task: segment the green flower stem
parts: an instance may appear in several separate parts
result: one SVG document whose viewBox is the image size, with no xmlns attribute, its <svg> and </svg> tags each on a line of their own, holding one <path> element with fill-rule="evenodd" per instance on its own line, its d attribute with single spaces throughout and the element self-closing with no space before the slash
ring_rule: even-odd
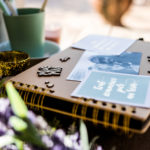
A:
<svg viewBox="0 0 150 150">
<path fill-rule="evenodd" d="M 25 118 L 27 117 L 27 113 L 28 111 L 27 107 L 21 97 L 17 91 L 13 86 L 11 82 L 7 82 L 9 83 L 6 83 L 6 88 L 7 94 L 11 104 L 12 108 L 14 112 L 18 117 Z"/>
<path fill-rule="evenodd" d="M 80 132 L 81 142 L 82 150 L 89 150 L 90 149 L 89 144 L 88 134 L 86 126 L 83 121 L 82 119 L 80 122 Z"/>
</svg>

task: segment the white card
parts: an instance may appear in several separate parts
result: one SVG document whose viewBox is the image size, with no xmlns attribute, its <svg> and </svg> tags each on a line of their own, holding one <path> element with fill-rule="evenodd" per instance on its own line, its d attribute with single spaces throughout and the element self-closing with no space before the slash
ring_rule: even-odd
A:
<svg viewBox="0 0 150 150">
<path fill-rule="evenodd" d="M 76 43 L 75 43 L 71 46 L 74 48 L 81 49 L 89 51 L 92 51 L 99 52 L 100 55 L 119 55 L 130 47 L 135 41 L 136 40 L 127 39 L 123 38 L 119 38 L 107 36 L 97 35 L 89 35 L 87 36 Z"/>
</svg>

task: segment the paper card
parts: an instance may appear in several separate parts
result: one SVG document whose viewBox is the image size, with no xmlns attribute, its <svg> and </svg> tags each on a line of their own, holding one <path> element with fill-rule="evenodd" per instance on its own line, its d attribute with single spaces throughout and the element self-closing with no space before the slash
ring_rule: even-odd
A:
<svg viewBox="0 0 150 150">
<path fill-rule="evenodd" d="M 135 40 L 128 39 L 122 38 L 112 37 L 108 36 L 96 35 L 90 35 L 88 36 L 87 36 L 76 43 L 75 43 L 71 46 L 74 48 L 86 50 L 91 51 L 99 52 L 100 55 L 119 55 L 130 47 L 135 41 Z"/>
<path fill-rule="evenodd" d="M 140 65 L 141 57 L 142 54 L 138 52 L 125 52 L 118 56 L 107 56 L 99 55 L 99 53 L 89 51 L 85 51 L 78 62 L 73 70 L 67 78 L 69 80 L 71 80 L 82 81 L 91 70 L 104 71 L 121 73 L 132 74 L 138 74 Z"/>
<path fill-rule="evenodd" d="M 124 104 L 129 105 L 150 108 L 150 77 L 148 76 L 135 75 L 121 74 L 104 72 L 96 71 L 91 71 L 91 72 L 84 81 L 82 81 L 79 85 L 74 91 L 71 96 L 85 98 L 90 99 L 94 99 L 98 101 L 104 101 L 114 103 Z"/>
</svg>

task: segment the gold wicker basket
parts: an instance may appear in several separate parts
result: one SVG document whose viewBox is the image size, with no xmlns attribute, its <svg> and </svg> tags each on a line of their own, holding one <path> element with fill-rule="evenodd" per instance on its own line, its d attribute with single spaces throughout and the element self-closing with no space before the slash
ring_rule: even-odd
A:
<svg viewBox="0 0 150 150">
<path fill-rule="evenodd" d="M 29 55 L 23 52 L 17 51 L 1 51 L 0 54 L 0 76 L 10 76 L 15 75 L 20 72 L 26 69 L 30 64 L 30 59 Z"/>
</svg>

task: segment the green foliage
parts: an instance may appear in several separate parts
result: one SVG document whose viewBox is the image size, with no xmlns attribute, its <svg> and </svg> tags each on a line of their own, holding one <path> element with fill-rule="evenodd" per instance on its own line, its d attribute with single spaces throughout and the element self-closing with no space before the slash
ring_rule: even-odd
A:
<svg viewBox="0 0 150 150">
<path fill-rule="evenodd" d="M 24 144 L 25 143 L 18 139 L 15 139 L 15 143 L 18 149 L 19 150 L 24 150 L 24 147 L 23 146 Z"/>
<path fill-rule="evenodd" d="M 21 97 L 17 91 L 13 86 L 12 83 L 8 82 L 7 84 L 6 82 L 6 89 L 8 97 L 9 98 L 12 109 L 15 115 L 10 117 L 9 120 L 9 122 L 15 132 L 20 133 L 12 136 L 8 135 L 2 136 L 0 138 L 0 149 L 7 145 L 14 144 L 16 145 L 19 150 L 23 150 L 23 146 L 25 142 L 26 143 L 37 146 L 42 148 L 46 148 L 44 144 L 41 139 L 41 135 L 40 135 L 38 130 L 37 129 L 28 118 L 28 111 L 27 107 Z M 95 137 L 92 141 L 90 145 L 89 142 L 87 129 L 85 124 L 82 119 L 80 122 L 80 130 L 81 144 L 82 150 L 88 150 L 92 149 L 95 142 L 98 138 L 99 137 Z M 76 129 L 76 123 L 74 122 L 71 127 L 69 131 L 74 132 Z M 60 124 L 58 119 L 58 123 L 55 119 L 55 121 L 57 125 Z M 51 131 L 56 131 L 55 130 L 55 129 L 51 129 Z M 51 134 L 53 132 L 49 133 Z"/>
<path fill-rule="evenodd" d="M 0 97 L 6 97 L 5 90 L 4 89 L 4 85 L 5 79 L 1 79 L 3 80 L 0 80 Z"/>
<path fill-rule="evenodd" d="M 94 150 L 94 146 L 96 142 L 99 137 L 100 136 L 95 136 L 89 144 L 88 133 L 85 123 L 84 123 L 82 119 L 80 122 L 80 133 L 81 141 L 82 149 L 85 150 Z"/>
<path fill-rule="evenodd" d="M 8 82 L 6 85 L 6 89 L 8 97 L 10 101 L 13 111 L 14 112 L 16 116 L 11 117 L 9 121 L 10 121 L 10 123 L 14 129 L 16 131 L 20 133 L 14 137 L 17 141 L 16 145 L 21 145 L 21 141 L 24 142 L 28 143 L 33 144 L 40 147 L 45 147 L 38 132 L 35 127 L 27 117 L 28 110 L 27 107 L 21 97 L 17 91 L 13 86 L 12 83 Z"/>
<path fill-rule="evenodd" d="M 7 94 L 11 104 L 13 111 L 18 117 L 25 118 L 27 117 L 27 113 L 28 111 L 27 107 L 19 94 L 13 86 L 11 82 L 7 82 L 9 83 L 6 83 L 6 88 Z"/>
<path fill-rule="evenodd" d="M 80 122 L 80 132 L 81 142 L 82 150 L 89 150 L 90 146 L 89 148 L 89 143 L 88 134 L 86 126 L 83 121 L 82 119 Z"/>
<path fill-rule="evenodd" d="M 16 145 L 18 149 L 19 150 L 23 150 L 23 142 L 20 140 L 15 138 L 15 137 L 8 135 L 3 135 L 5 136 L 1 136 L 0 139 L 0 149 L 4 147 L 5 146 L 12 144 L 16 144 Z"/>
<path fill-rule="evenodd" d="M 89 145 L 90 149 L 91 150 L 95 149 L 94 148 L 94 146 L 96 142 L 99 138 L 99 136 L 95 136 L 90 143 L 90 147 Z"/>
<path fill-rule="evenodd" d="M 45 148 L 45 146 L 42 141 L 40 136 L 36 128 L 35 127 L 28 118 L 26 118 L 22 120 L 27 124 L 27 128 L 26 129 L 21 131 L 19 135 L 18 135 L 15 137 L 27 143 L 29 143 L 35 145 L 39 147 L 41 147 Z"/>
<path fill-rule="evenodd" d="M 27 123 L 21 119 L 15 116 L 12 116 L 9 120 L 10 125 L 15 129 L 15 131 L 21 132 L 27 129 Z"/>
<path fill-rule="evenodd" d="M 0 148 L 2 148 L 7 145 L 15 143 L 15 140 L 12 136 L 6 135 L 2 136 L 0 136 Z"/>
</svg>

